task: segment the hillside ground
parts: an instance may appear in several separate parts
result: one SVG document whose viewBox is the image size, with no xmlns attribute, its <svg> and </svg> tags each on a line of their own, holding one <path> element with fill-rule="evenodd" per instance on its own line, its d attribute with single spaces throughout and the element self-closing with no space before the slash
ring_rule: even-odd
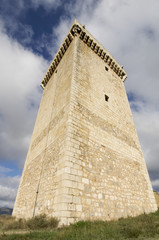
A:
<svg viewBox="0 0 159 240">
<path fill-rule="evenodd" d="M 42 215 L 33 219 L 26 221 L 21 220 L 17 221 L 13 218 L 9 216 L 0 216 L 0 240 L 63 240 L 99 240 L 112 239 L 117 240 L 132 239 L 145 239 L 150 240 L 155 239 L 159 239 L 159 211 L 149 214 L 144 214 L 134 218 L 120 219 L 117 221 L 111 221 L 107 222 L 103 221 L 81 221 L 76 223 L 69 226 L 65 226 L 61 228 L 57 228 L 58 223 L 57 219 L 52 218 L 48 219 L 45 215 Z"/>
</svg>

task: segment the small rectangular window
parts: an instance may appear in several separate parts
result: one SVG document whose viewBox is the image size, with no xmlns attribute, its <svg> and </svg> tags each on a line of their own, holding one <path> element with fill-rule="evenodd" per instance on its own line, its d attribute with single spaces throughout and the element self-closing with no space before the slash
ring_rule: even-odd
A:
<svg viewBox="0 0 159 240">
<path fill-rule="evenodd" d="M 109 98 L 106 94 L 105 96 L 105 101 L 109 102 L 108 101 Z"/>
</svg>

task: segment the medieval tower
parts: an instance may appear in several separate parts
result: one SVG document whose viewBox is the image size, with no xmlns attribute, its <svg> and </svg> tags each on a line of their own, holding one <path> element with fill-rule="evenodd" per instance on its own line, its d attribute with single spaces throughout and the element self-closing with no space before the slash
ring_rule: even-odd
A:
<svg viewBox="0 0 159 240">
<path fill-rule="evenodd" d="M 124 86 L 124 81 L 126 78 L 126 73 L 120 65 L 96 39 L 83 27 L 75 20 L 51 64 L 41 84 L 44 90 L 31 141 L 16 200 L 13 212 L 13 215 L 19 218 L 29 218 L 44 213 L 50 216 L 54 216 L 60 219 L 60 224 L 68 224 L 83 219 L 100 219 L 104 220 L 117 219 L 121 217 L 134 216 L 145 213 L 156 211 L 157 207 L 143 156 L 136 131 Z"/>
</svg>

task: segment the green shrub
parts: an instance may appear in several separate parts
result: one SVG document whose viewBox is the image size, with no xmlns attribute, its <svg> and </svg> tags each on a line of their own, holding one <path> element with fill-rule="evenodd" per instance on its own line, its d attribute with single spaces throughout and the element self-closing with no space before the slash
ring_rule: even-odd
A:
<svg viewBox="0 0 159 240">
<path fill-rule="evenodd" d="M 50 217 L 45 216 L 47 215 L 38 215 L 40 216 L 36 216 L 28 220 L 22 219 L 17 219 L 14 217 L 10 216 L 6 216 L 0 217 L 0 229 L 5 230 L 12 230 L 17 229 L 15 230 L 21 229 L 19 230 L 26 229 L 36 230 L 43 229 L 50 229 L 55 228 L 58 226 L 58 222 L 59 222 L 56 218 Z"/>
<path fill-rule="evenodd" d="M 59 222 L 56 218 L 50 217 L 48 217 L 44 214 L 40 215 L 39 215 L 32 218 L 28 220 L 27 221 L 26 223 L 28 228 L 33 230 L 38 229 L 45 229 L 56 228 L 58 226 L 58 222 Z"/>
<path fill-rule="evenodd" d="M 137 239 L 142 232 L 139 228 L 138 230 L 138 227 L 135 228 L 131 227 L 127 227 L 123 233 L 123 237 L 124 236 L 127 238 L 133 238 Z"/>
<path fill-rule="evenodd" d="M 4 226 L 3 227 L 4 230 L 10 230 L 17 229 L 15 230 L 22 229 L 26 229 L 26 225 L 25 220 L 21 219 L 17 219 L 19 220 L 14 220 L 6 222 Z"/>
<path fill-rule="evenodd" d="M 48 227 L 51 228 L 56 228 L 58 226 L 59 220 L 58 219 L 54 217 L 50 217 L 48 220 Z"/>
<path fill-rule="evenodd" d="M 22 219 L 16 219 L 15 217 L 9 216 L 5 215 L 7 216 L 1 216 L 0 219 L 0 227 L 2 230 L 6 230 L 21 229 L 25 229 L 26 227 L 26 220 Z"/>
</svg>

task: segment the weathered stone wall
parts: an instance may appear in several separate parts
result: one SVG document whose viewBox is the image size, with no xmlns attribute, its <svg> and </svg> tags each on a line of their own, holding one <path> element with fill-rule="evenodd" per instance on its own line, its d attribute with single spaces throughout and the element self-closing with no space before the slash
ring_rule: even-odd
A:
<svg viewBox="0 0 159 240">
<path fill-rule="evenodd" d="M 156 210 L 156 205 L 149 178 L 134 125 L 133 119 L 131 113 L 122 80 L 115 76 L 110 68 L 107 72 L 105 69 L 106 64 L 85 44 L 78 38 L 76 38 L 76 50 L 74 58 L 74 63 L 71 93 L 71 107 L 69 115 L 68 139 L 69 141 L 69 160 L 67 168 L 68 173 L 66 173 L 64 183 L 68 192 L 67 197 L 69 201 L 65 200 L 66 210 L 63 214 L 67 217 L 62 219 L 64 223 L 69 223 L 81 219 L 102 219 L 107 220 L 130 216 L 135 216 L 145 212 L 147 213 Z M 109 96 L 108 102 L 105 101 L 105 94 Z"/>
<path fill-rule="evenodd" d="M 68 224 L 81 219 L 100 219 L 107 220 L 130 216 L 135 216 L 145 212 L 148 213 L 156 210 L 157 208 L 154 196 L 139 142 L 130 109 L 122 79 L 83 41 L 76 35 L 73 39 L 66 52 L 50 79 L 45 86 L 25 166 L 13 213 L 14 216 L 27 218 L 41 213 L 45 213 L 51 216 L 57 216 L 60 220 L 60 224 Z M 105 94 L 109 97 L 108 101 L 105 100 Z"/>
<path fill-rule="evenodd" d="M 20 217 L 30 218 L 34 215 L 45 213 L 54 216 L 56 203 L 58 206 L 60 202 L 57 202 L 57 198 L 60 194 L 58 189 L 62 190 L 61 177 L 62 174 L 61 169 L 63 169 L 66 149 L 66 132 L 68 119 L 70 96 L 73 62 L 72 61 L 72 56 L 74 49 L 73 43 L 72 43 L 59 65 L 58 69 L 56 71 L 52 76 L 44 91 L 41 102 L 32 137 L 23 173 L 17 196 L 14 208 L 13 215 Z"/>
</svg>

